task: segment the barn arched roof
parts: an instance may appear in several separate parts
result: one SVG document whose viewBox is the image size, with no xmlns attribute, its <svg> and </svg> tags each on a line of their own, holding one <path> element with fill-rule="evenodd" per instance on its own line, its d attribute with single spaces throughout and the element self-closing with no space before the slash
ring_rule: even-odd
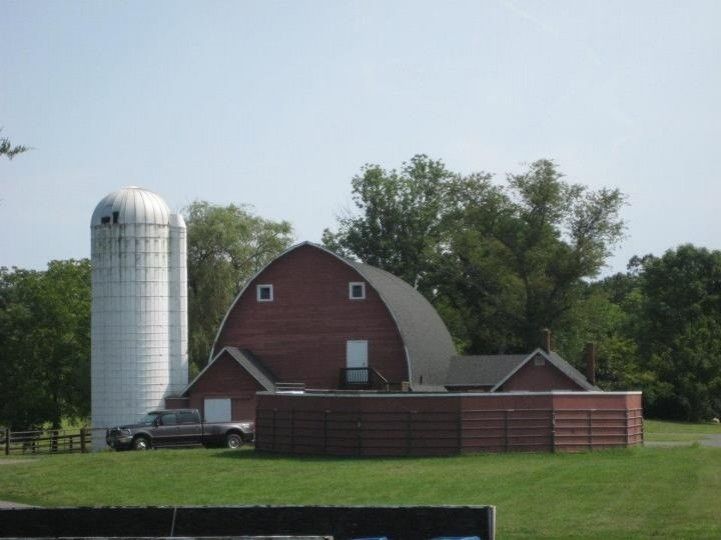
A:
<svg viewBox="0 0 721 540">
<path fill-rule="evenodd" d="M 423 295 L 403 280 L 388 272 L 373 266 L 344 258 L 320 245 L 306 241 L 292 246 L 270 262 L 248 281 L 232 303 L 218 329 L 211 352 L 211 360 L 217 347 L 219 338 L 229 316 L 252 282 L 269 266 L 282 257 L 303 246 L 310 246 L 328 254 L 351 267 L 377 292 L 395 322 L 404 345 L 408 368 L 410 385 L 413 390 L 426 390 L 445 391 L 444 385 L 452 356 L 457 354 L 450 333 L 435 309 Z"/>
</svg>

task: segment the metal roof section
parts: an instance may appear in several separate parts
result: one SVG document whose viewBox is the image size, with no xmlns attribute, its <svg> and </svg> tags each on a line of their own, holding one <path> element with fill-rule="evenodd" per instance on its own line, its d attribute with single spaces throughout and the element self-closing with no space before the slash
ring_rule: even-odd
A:
<svg viewBox="0 0 721 540">
<path fill-rule="evenodd" d="M 587 391 L 601 391 L 601 389 L 589 383 L 586 377 L 554 351 L 548 352 L 538 347 L 489 391 L 495 392 L 521 368 L 531 360 L 535 355 L 540 354 L 548 361 L 568 377 L 578 384 L 582 388 Z"/>
<path fill-rule="evenodd" d="M 446 384 L 447 387 L 479 386 L 494 386 L 511 372 L 515 372 L 525 361 L 528 356 L 524 354 L 515 354 L 513 355 L 489 355 L 455 356 L 451 358 Z"/>
<path fill-rule="evenodd" d="M 411 388 L 418 390 L 431 390 L 442 389 L 445 382 L 451 357 L 457 353 L 449 331 L 435 309 L 421 293 L 404 281 L 391 273 L 370 265 L 351 261 L 346 261 L 359 272 L 381 297 L 395 320 L 406 348 L 409 360 L 409 376 Z"/>
<path fill-rule="evenodd" d="M 260 361 L 248 350 L 230 346 L 226 346 L 220 351 L 213 358 L 205 367 L 182 392 L 180 396 L 186 396 L 190 390 L 201 378 L 212 365 L 225 353 L 227 353 L 268 392 L 275 392 L 275 383 L 277 379 Z"/>
<path fill-rule="evenodd" d="M 149 190 L 134 186 L 128 186 L 107 195 L 98 203 L 92 215 L 91 222 L 91 227 L 116 224 L 145 224 L 168 225 L 186 227 L 181 217 L 171 222 L 171 211 L 165 201 L 157 194 Z"/>
</svg>

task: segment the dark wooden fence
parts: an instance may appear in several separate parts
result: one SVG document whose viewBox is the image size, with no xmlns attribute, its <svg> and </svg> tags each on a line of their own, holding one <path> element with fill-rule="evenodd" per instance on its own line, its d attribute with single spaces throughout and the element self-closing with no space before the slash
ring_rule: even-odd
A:
<svg viewBox="0 0 721 540">
<path fill-rule="evenodd" d="M 556 451 L 569 452 L 614 447 L 632 446 L 643 442 L 643 418 L 641 409 L 500 409 L 496 410 L 463 410 L 461 414 L 463 436 L 462 452 L 535 451 Z"/>
<path fill-rule="evenodd" d="M 578 451 L 598 448 L 631 446 L 643 442 L 643 422 L 641 409 L 596 410 L 518 409 L 443 411 L 336 411 L 259 409 L 257 413 L 255 448 L 261 451 L 295 454 L 350 456 L 403 456 L 448 455 L 477 452 L 530 451 Z"/>
<path fill-rule="evenodd" d="M 385 536 L 397 540 L 413 540 L 444 537 L 476 537 L 486 540 L 494 540 L 496 517 L 495 506 L 419 506 L 397 507 L 285 506 L 226 506 L 220 507 L 41 508 L 0 510 L 0 538 L 147 538 L 214 538 L 220 539 L 257 537 L 261 538 L 326 536 L 339 540 Z"/>
<path fill-rule="evenodd" d="M 10 431 L 6 429 L 0 432 L 0 446 L 5 455 L 64 453 L 87 452 L 91 450 L 91 429 L 82 428 L 78 430 L 55 430 L 51 429 L 32 431 Z"/>
</svg>

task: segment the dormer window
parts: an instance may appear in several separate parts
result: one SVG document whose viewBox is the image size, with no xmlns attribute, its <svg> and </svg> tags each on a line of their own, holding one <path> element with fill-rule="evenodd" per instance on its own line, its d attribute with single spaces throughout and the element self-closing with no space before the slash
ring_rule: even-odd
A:
<svg viewBox="0 0 721 540">
<path fill-rule="evenodd" d="M 365 299 L 365 282 L 349 282 L 349 299 L 357 300 L 360 299 Z"/>
<path fill-rule="evenodd" d="M 257 302 L 272 302 L 274 298 L 273 291 L 273 284 L 261 284 L 257 286 Z"/>
</svg>

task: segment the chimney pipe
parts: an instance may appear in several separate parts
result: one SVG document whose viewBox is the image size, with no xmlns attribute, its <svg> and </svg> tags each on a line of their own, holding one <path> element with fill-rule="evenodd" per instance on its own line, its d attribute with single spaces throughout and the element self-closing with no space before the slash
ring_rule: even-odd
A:
<svg viewBox="0 0 721 540">
<path fill-rule="evenodd" d="M 586 378 L 592 385 L 596 385 L 596 347 L 594 343 L 590 342 L 586 344 Z"/>
<path fill-rule="evenodd" d="M 542 336 L 542 343 L 541 347 L 545 352 L 550 353 L 551 351 L 551 329 L 545 328 L 541 330 Z"/>
</svg>

